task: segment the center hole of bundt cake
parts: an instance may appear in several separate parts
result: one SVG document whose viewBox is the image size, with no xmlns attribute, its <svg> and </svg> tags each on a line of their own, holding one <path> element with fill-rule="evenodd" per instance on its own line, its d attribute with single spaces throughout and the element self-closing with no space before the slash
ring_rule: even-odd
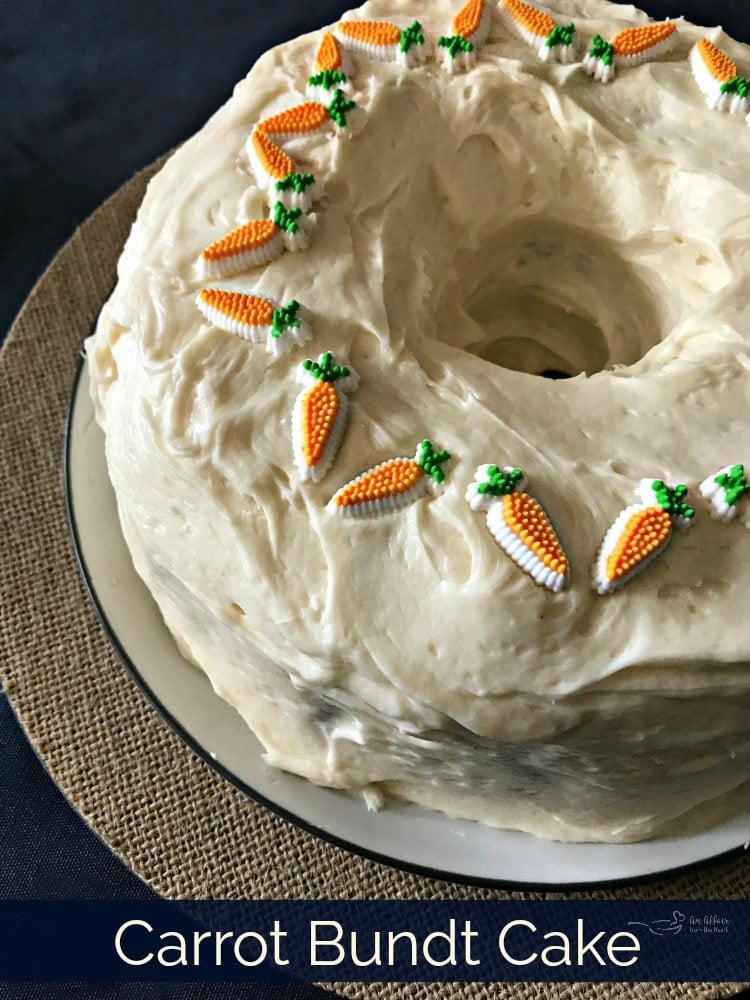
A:
<svg viewBox="0 0 750 1000">
<path fill-rule="evenodd" d="M 457 338 L 455 328 L 438 330 L 439 337 L 501 367 L 558 381 L 583 373 L 590 375 L 617 365 L 631 365 L 640 359 L 661 339 L 661 325 L 652 294 L 631 265 L 623 257 L 616 243 L 608 238 L 556 220 L 534 217 L 521 219 L 487 237 L 473 252 L 462 254 L 457 262 L 459 300 L 468 323 Z"/>
</svg>

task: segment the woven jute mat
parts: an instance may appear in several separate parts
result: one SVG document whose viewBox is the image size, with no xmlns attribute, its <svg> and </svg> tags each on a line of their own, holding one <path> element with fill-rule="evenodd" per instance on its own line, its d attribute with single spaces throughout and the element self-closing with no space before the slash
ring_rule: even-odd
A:
<svg viewBox="0 0 750 1000">
<path fill-rule="evenodd" d="M 534 895 L 473 889 L 398 872 L 322 842 L 257 805 L 196 757 L 156 714 L 122 668 L 100 628 L 83 590 L 67 531 L 61 472 L 64 417 L 82 342 L 115 280 L 117 259 L 156 163 L 136 176 L 89 218 L 59 253 L 32 292 L 13 327 L 0 358 L 0 528 L 4 561 L 0 578 L 0 676 L 21 723 L 52 776 L 87 822 L 133 870 L 163 895 L 174 898 L 392 898 L 405 899 L 530 898 Z M 740 990 L 737 984 L 603 986 L 591 985 L 398 985 L 369 987 L 343 983 L 334 987 L 351 998 L 517 997 L 522 998 L 704 998 L 730 995 Z M 749 898 L 750 860 L 747 856 L 724 865 L 637 887 L 593 892 L 597 898 Z"/>
</svg>

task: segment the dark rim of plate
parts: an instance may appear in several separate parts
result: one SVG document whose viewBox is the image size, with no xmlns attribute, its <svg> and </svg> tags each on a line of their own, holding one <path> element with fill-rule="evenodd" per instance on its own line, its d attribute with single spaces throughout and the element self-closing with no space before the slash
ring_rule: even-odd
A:
<svg viewBox="0 0 750 1000">
<path fill-rule="evenodd" d="M 82 354 L 75 373 L 66 416 L 63 447 L 63 479 L 67 520 L 79 570 L 90 601 L 107 638 L 127 671 L 156 711 L 192 751 L 216 772 L 263 807 L 308 833 L 351 853 L 391 868 L 436 880 L 476 887 L 523 891 L 559 893 L 587 892 L 597 888 L 629 887 L 646 884 L 724 863 L 745 853 L 745 845 L 684 865 L 633 877 L 591 882 L 542 883 L 531 881 L 513 881 L 476 877 L 418 865 L 369 850 L 318 827 L 264 796 L 211 756 L 208 752 L 172 714 L 154 693 L 125 649 L 111 624 L 101 603 L 83 554 L 72 497 L 71 478 L 71 430 L 80 381 L 86 362 Z"/>
</svg>

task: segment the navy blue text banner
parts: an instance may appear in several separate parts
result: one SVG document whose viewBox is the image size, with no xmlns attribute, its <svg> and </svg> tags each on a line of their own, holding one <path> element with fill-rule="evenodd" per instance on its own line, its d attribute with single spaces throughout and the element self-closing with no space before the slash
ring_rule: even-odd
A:
<svg viewBox="0 0 750 1000">
<path fill-rule="evenodd" d="M 253 982 L 312 981 L 647 982 L 750 982 L 750 903 L 741 901 L 615 901 L 389 902 L 296 901 L 292 902 L 0 902 L 0 980 L 7 982 Z"/>
</svg>

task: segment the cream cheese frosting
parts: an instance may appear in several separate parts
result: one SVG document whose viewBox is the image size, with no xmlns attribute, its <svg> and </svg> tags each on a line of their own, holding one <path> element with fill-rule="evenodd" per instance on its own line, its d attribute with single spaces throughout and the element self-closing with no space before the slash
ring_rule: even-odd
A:
<svg viewBox="0 0 750 1000">
<path fill-rule="evenodd" d="M 448 75 L 437 57 L 411 68 L 351 54 L 352 97 L 365 112 L 357 136 L 312 135 L 284 145 L 324 189 L 309 249 L 215 283 L 219 288 L 304 304 L 314 339 L 278 357 L 213 325 L 196 309 L 201 251 L 237 227 L 267 213 L 267 197 L 244 150 L 255 123 L 302 101 L 321 33 L 299 38 L 265 54 L 205 127 L 174 154 L 150 185 L 118 266 L 118 283 L 87 346 L 93 396 L 123 530 L 133 560 L 183 653 L 237 709 L 264 745 L 269 764 L 376 800 L 394 798 L 555 839 L 626 841 L 655 836 L 679 818 L 689 828 L 705 823 L 713 799 L 737 809 L 750 774 L 750 532 L 712 519 L 696 488 L 711 471 L 749 460 L 747 422 L 750 385 L 750 133 L 741 118 L 710 110 L 690 73 L 689 48 L 706 34 L 741 65 L 750 66 L 750 48 L 681 21 L 670 53 L 598 85 L 575 64 L 544 63 L 494 15 L 473 69 Z M 520 466 L 557 531 L 571 567 L 568 588 L 557 594 L 538 586 L 506 557 L 464 498 L 478 465 Z M 604 599 L 591 588 L 591 568 L 604 533 L 644 476 L 692 484 L 696 525 L 625 589 Z M 299 482 L 291 428 L 299 364 L 328 350 L 361 376 L 333 468 L 319 482 Z M 425 437 L 453 456 L 442 491 L 388 516 L 364 520 L 339 518 L 327 506 L 333 493 L 363 470 L 396 455 L 410 455 Z M 573 21 L 582 42 L 648 21 L 636 8 L 597 0 L 557 0 L 546 7 L 558 23 Z M 453 0 L 370 0 L 350 17 L 410 24 L 417 18 L 433 44 L 457 11 Z M 549 368 L 574 376 L 558 382 L 538 376 Z"/>
</svg>

